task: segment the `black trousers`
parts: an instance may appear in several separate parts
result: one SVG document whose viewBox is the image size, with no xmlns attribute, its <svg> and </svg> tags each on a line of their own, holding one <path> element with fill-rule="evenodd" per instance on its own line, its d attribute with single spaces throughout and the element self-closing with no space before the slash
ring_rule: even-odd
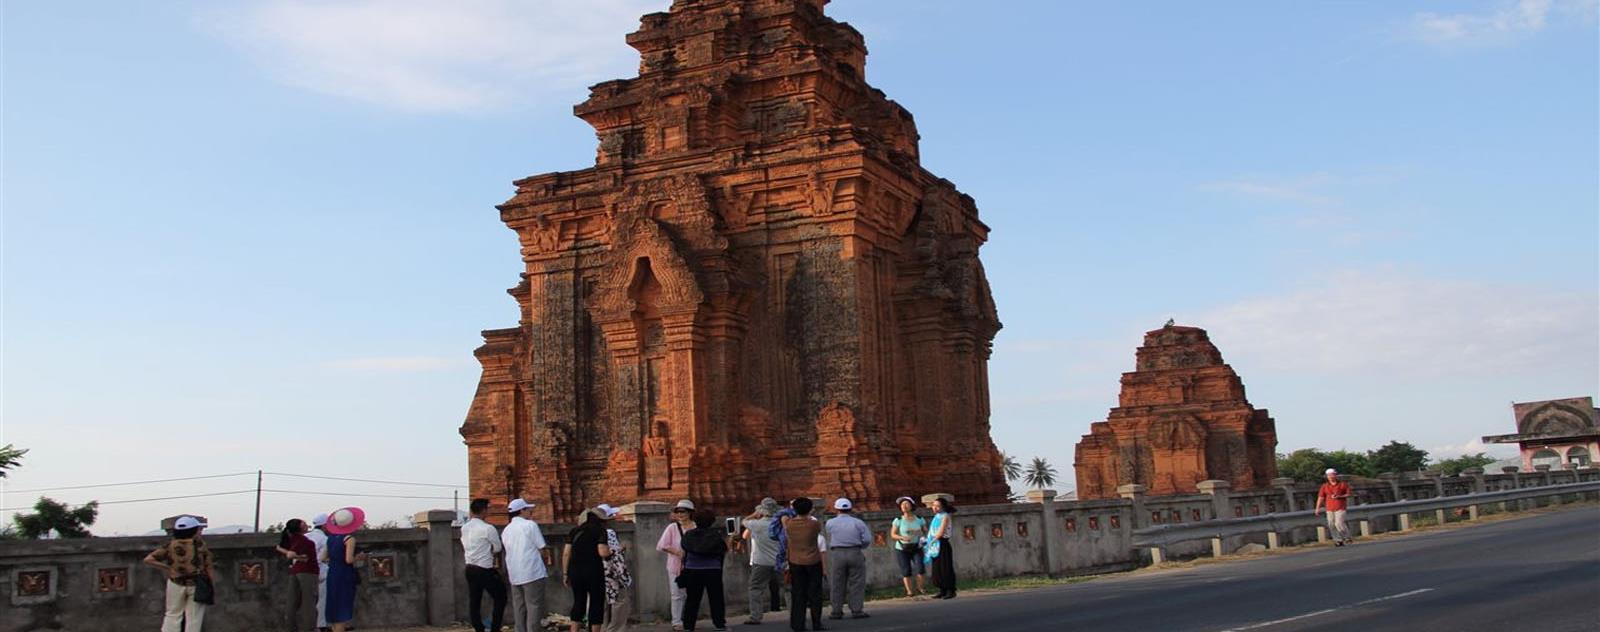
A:
<svg viewBox="0 0 1600 632">
<path fill-rule="evenodd" d="M 770 595 L 770 606 L 767 611 L 776 612 L 782 610 L 782 603 L 781 594 L 783 586 L 782 573 L 773 572 L 770 576 L 768 584 Z"/>
<path fill-rule="evenodd" d="M 603 571 L 592 575 L 574 573 L 569 576 L 569 585 L 573 602 L 569 615 L 573 621 L 586 621 L 589 626 L 604 624 L 606 605 L 605 583 Z"/>
<path fill-rule="evenodd" d="M 821 564 L 809 565 L 801 565 L 789 564 L 789 571 L 791 584 L 790 615 L 791 629 L 795 631 L 806 630 L 805 619 L 808 610 L 814 628 L 822 628 L 822 615 L 823 577 Z"/>
<path fill-rule="evenodd" d="M 940 594 L 956 595 L 956 580 L 954 568 L 953 549 L 948 539 L 939 539 L 939 555 L 934 559 L 931 573 L 933 582 L 940 590 Z"/>
<path fill-rule="evenodd" d="M 467 581 L 469 594 L 468 612 L 471 626 L 478 632 L 485 632 L 480 602 L 485 591 L 490 594 L 493 605 L 491 625 L 490 629 L 496 632 L 500 632 L 507 599 L 506 586 L 495 569 L 483 568 L 469 564 L 465 566 L 465 577 Z"/>
<path fill-rule="evenodd" d="M 685 630 L 694 630 L 703 593 L 708 599 L 710 608 L 710 620 L 715 628 L 726 628 L 723 577 L 722 569 L 685 569 L 681 572 L 685 582 L 686 600 L 683 607 L 682 618 Z"/>
</svg>

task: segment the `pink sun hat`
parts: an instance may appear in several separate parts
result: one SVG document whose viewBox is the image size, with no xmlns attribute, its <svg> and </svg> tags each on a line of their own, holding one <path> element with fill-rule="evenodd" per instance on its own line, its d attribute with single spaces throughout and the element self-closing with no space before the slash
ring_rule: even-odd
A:
<svg viewBox="0 0 1600 632">
<path fill-rule="evenodd" d="M 365 514 L 361 508 L 352 506 L 339 509 L 329 514 L 325 528 L 326 532 L 332 535 L 347 535 L 360 529 L 365 524 Z"/>
</svg>

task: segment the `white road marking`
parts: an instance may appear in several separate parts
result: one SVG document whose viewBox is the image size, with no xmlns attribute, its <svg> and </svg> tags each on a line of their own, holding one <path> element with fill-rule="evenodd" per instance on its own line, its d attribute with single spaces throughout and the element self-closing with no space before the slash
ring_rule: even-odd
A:
<svg viewBox="0 0 1600 632">
<path fill-rule="evenodd" d="M 1258 629 L 1309 618 L 1334 612 L 1416 595 L 1432 591 L 1435 588 L 1423 588 L 1401 593 L 1370 599 L 1355 603 L 1270 621 L 1256 623 L 1245 626 L 1228 629 L 1222 632 L 1240 632 Z"/>
<path fill-rule="evenodd" d="M 1261 628 L 1313 617 L 1328 613 L 1335 612 L 1338 608 L 1332 608 L 1281 619 L 1253 624 L 1246 626 L 1231 629 L 1224 632 L 1239 632 Z"/>
</svg>

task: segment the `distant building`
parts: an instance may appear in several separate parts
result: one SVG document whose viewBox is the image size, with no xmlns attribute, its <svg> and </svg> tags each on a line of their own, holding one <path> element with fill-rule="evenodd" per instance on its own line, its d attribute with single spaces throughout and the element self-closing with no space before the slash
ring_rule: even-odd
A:
<svg viewBox="0 0 1600 632">
<path fill-rule="evenodd" d="M 1563 463 L 1578 467 L 1589 465 L 1600 451 L 1600 409 L 1595 408 L 1592 397 L 1583 397 L 1512 404 L 1518 433 L 1482 437 L 1483 443 L 1518 444 L 1521 450 L 1522 470 L 1531 471 L 1538 465 L 1550 465 L 1552 469 L 1559 469 Z"/>
<path fill-rule="evenodd" d="M 1267 488 L 1277 473 L 1274 451 L 1277 444 L 1274 422 L 1267 410 L 1254 408 L 1246 399 L 1244 385 L 1203 329 L 1169 323 L 1145 334 L 1143 345 L 1136 352 L 1135 371 L 1122 374 L 1119 406 L 1110 410 L 1106 421 L 1094 422 L 1075 448 L 1075 467 L 1078 499 L 1086 500 L 1115 498 L 1122 484 L 1144 485 L 1149 496 L 1195 494 L 1200 480 L 1224 480 L 1235 490 Z"/>
</svg>

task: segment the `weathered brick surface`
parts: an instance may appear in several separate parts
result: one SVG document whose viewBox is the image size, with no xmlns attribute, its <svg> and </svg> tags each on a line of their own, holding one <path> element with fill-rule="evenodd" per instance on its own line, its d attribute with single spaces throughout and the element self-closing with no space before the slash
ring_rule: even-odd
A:
<svg viewBox="0 0 1600 632">
<path fill-rule="evenodd" d="M 937 488 L 971 502 L 1003 501 L 1006 490 L 990 435 L 986 362 L 999 324 L 977 251 L 988 235 L 971 198 L 919 166 L 916 130 L 910 114 L 864 81 L 865 47 L 857 30 L 823 16 L 823 0 L 677 0 L 668 12 L 647 15 L 626 41 L 641 52 L 640 77 L 598 84 L 574 112 L 597 129 L 598 149 L 594 167 L 519 179 L 515 196 L 500 206 L 502 220 L 518 234 L 525 267 L 521 284 L 509 291 L 522 308 L 518 328 L 487 331 L 477 354 L 485 372 L 461 432 L 468 447 L 472 492 L 505 503 L 512 494 L 540 500 L 545 516 L 569 517 L 586 505 L 689 497 L 718 509 L 743 511 L 761 496 L 850 496 L 868 508 L 887 505 L 895 496 Z"/>
<path fill-rule="evenodd" d="M 1170 325 L 1147 333 L 1137 353 L 1136 370 L 1122 375 L 1119 406 L 1111 410 L 1106 421 L 1095 422 L 1077 445 L 1075 467 L 1079 499 L 1115 498 L 1118 485 L 1135 484 L 1145 485 L 1149 495 L 1193 494 L 1199 481 L 1211 479 L 1228 481 L 1235 490 L 1270 487 L 1270 480 L 1276 476 L 1274 422 L 1265 409 L 1254 409 L 1246 399 L 1242 382 L 1201 328 Z"/>
</svg>

